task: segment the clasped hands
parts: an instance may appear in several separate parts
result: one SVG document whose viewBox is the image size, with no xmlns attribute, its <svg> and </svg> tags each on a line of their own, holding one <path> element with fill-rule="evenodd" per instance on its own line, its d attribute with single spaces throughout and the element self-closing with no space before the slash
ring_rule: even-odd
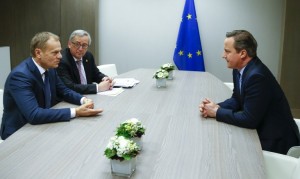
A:
<svg viewBox="0 0 300 179">
<path fill-rule="evenodd" d="M 220 106 L 210 100 L 206 98 L 199 104 L 199 111 L 201 112 L 202 116 L 206 118 L 206 117 L 210 117 L 214 118 L 216 117 L 216 113 L 218 109 Z"/>
<path fill-rule="evenodd" d="M 94 101 L 93 103 L 92 99 L 84 98 L 83 100 L 83 104 L 75 109 L 76 111 L 76 117 L 82 116 L 84 117 L 89 116 L 93 116 L 99 113 L 103 112 L 103 109 L 94 109 Z"/>
<path fill-rule="evenodd" d="M 100 91 L 104 91 L 111 90 L 113 87 L 115 83 L 113 80 L 113 78 L 109 77 L 105 76 L 107 77 L 104 77 L 100 83 L 98 84 L 98 88 Z"/>
</svg>

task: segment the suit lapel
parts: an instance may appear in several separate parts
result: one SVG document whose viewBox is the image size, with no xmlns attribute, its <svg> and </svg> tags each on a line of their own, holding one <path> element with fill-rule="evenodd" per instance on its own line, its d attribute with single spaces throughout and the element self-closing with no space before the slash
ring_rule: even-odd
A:
<svg viewBox="0 0 300 179">
<path fill-rule="evenodd" d="M 90 80 L 90 75 L 89 77 L 90 73 L 86 73 L 88 70 L 89 72 L 90 63 L 89 65 L 89 60 L 84 56 L 83 55 L 82 62 L 82 63 L 84 67 L 86 78 L 87 84 L 91 83 L 90 82 L 89 78 Z"/>
<path fill-rule="evenodd" d="M 32 57 L 31 57 L 29 58 L 28 58 L 26 63 L 27 63 L 28 68 L 32 74 L 35 79 L 35 80 L 37 83 L 37 85 L 39 89 L 36 91 L 42 92 L 40 91 L 44 92 L 42 94 L 44 95 L 39 96 L 38 99 L 37 99 L 40 106 L 41 107 L 45 107 L 45 99 L 44 88 L 44 84 L 41 73 L 40 72 L 36 65 L 34 63 Z"/>
<path fill-rule="evenodd" d="M 43 85 L 44 85 L 41 73 L 40 72 L 34 63 L 32 58 L 31 57 L 27 59 L 27 62 L 28 68 L 36 79 L 36 81 L 37 81 L 40 88 L 43 89 Z"/>
<path fill-rule="evenodd" d="M 67 47 L 66 52 L 68 61 L 71 67 L 71 69 L 76 79 L 76 83 L 79 84 L 81 83 L 79 72 L 75 61 L 73 57 L 70 52 L 70 49 L 68 48 Z"/>
<path fill-rule="evenodd" d="M 250 74 L 250 73 L 255 66 L 256 61 L 257 63 L 258 58 L 256 57 L 254 57 L 247 65 L 245 69 L 244 70 L 242 77 L 241 90 L 241 101 L 243 104 L 244 98 L 244 85 L 248 78 Z"/>
</svg>

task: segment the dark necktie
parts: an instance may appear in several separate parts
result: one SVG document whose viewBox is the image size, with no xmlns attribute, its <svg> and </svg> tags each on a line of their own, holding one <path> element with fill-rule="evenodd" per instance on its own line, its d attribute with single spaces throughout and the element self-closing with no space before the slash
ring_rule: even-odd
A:
<svg viewBox="0 0 300 179">
<path fill-rule="evenodd" d="M 239 87 L 239 91 L 241 95 L 241 87 L 242 81 L 242 77 L 239 71 L 237 74 L 237 80 Z"/>
<path fill-rule="evenodd" d="M 50 108 L 51 106 L 51 94 L 50 87 L 49 78 L 48 71 L 45 71 L 44 76 L 45 74 L 44 83 L 44 87 L 45 103 L 45 108 Z"/>
<path fill-rule="evenodd" d="M 81 60 L 77 60 L 79 61 L 76 61 L 76 64 L 79 72 L 81 84 L 87 84 L 85 77 L 82 70 L 82 64 Z"/>
</svg>

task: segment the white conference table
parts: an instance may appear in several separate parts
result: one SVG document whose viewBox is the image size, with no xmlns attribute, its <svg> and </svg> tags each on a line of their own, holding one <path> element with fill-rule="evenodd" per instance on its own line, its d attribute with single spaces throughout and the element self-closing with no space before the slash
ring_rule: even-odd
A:
<svg viewBox="0 0 300 179">
<path fill-rule="evenodd" d="M 138 156 L 137 169 L 131 178 L 144 179 L 150 178 L 157 179 L 241 179 L 264 179 L 265 175 L 262 151 L 256 130 L 245 129 L 219 122 L 214 119 L 201 117 L 198 108 L 200 101 L 206 97 L 218 102 L 230 97 L 231 91 L 218 79 L 209 73 L 199 72 L 175 71 L 174 80 L 167 80 L 167 88 L 156 88 L 155 81 L 152 76 L 156 69 L 138 69 L 123 74 L 117 77 L 131 77 L 141 80 L 139 84 L 131 89 L 127 89 L 117 96 L 86 95 L 95 101 L 95 108 L 103 108 L 104 112 L 100 115 L 95 117 L 85 117 L 77 118 L 69 122 L 64 122 L 39 125 L 26 125 L 11 136 L 0 145 L 0 178 L 20 178 L 24 179 L 43 178 L 80 178 L 103 179 L 120 178 L 111 175 L 110 162 L 103 154 L 110 137 L 114 135 L 116 127 L 122 122 L 133 117 L 138 118 L 146 127 L 146 134 L 142 137 L 143 149 Z M 74 105 L 63 102 L 54 107 L 74 107 Z"/>
</svg>

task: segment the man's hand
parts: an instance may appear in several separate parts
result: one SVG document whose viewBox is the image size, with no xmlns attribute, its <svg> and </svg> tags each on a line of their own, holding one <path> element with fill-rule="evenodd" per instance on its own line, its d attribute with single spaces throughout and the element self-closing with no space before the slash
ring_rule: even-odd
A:
<svg viewBox="0 0 300 179">
<path fill-rule="evenodd" d="M 93 100 L 88 98 L 84 97 L 83 102 L 83 104 L 91 103 L 93 105 L 90 106 L 92 110 L 94 107 L 94 105 Z"/>
<path fill-rule="evenodd" d="M 100 83 L 98 85 L 98 89 L 101 91 L 105 91 L 110 90 L 112 89 L 115 82 L 114 82 L 112 78 L 108 77 L 104 77 Z"/>
<path fill-rule="evenodd" d="M 77 108 L 76 109 L 76 114 L 77 118 L 79 116 L 94 116 L 104 111 L 102 110 L 104 109 L 93 109 L 94 107 L 94 103 L 92 102 L 88 102 L 84 104 Z"/>
<path fill-rule="evenodd" d="M 199 110 L 201 113 L 203 117 L 211 117 L 215 118 L 216 117 L 216 113 L 217 111 L 220 106 L 216 104 L 210 100 L 206 98 L 207 99 L 205 99 L 201 102 L 199 106 Z"/>
</svg>

